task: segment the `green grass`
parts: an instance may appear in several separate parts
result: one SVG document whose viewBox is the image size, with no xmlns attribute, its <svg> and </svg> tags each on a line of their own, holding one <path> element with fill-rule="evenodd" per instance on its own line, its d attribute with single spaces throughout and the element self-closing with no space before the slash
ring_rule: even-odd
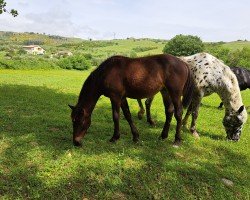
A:
<svg viewBox="0 0 250 200">
<path fill-rule="evenodd" d="M 84 146 L 80 148 L 72 147 L 72 127 L 70 119 L 70 110 L 66 104 L 76 102 L 83 82 L 91 71 L 80 72 L 59 70 L 43 71 L 0 70 L 0 199 L 80 199 L 84 198 L 91 199 L 250 199 L 250 193 L 250 141 L 250 120 L 246 122 L 240 142 L 236 143 L 225 140 L 225 133 L 222 123 L 224 111 L 216 109 L 220 101 L 216 94 L 203 99 L 203 105 L 200 110 L 197 127 L 201 136 L 200 140 L 196 140 L 187 132 L 182 133 L 184 141 L 180 148 L 173 148 L 172 144 L 174 136 L 176 122 L 173 120 L 170 132 L 170 137 L 164 141 L 158 140 L 164 121 L 164 113 L 161 98 L 158 94 L 152 106 L 152 114 L 157 123 L 156 127 L 150 127 L 145 121 L 145 117 L 141 121 L 137 119 L 138 106 L 136 100 L 128 100 L 134 121 L 140 133 L 140 144 L 133 144 L 129 126 L 122 115 L 121 118 L 121 138 L 115 145 L 108 142 L 113 133 L 113 125 L 110 102 L 107 98 L 101 97 L 92 115 L 92 124 L 83 142 Z M 245 105 L 250 106 L 250 92 L 245 90 L 242 94 Z M 221 179 L 226 178 L 234 182 L 234 186 L 225 186 Z"/>
<path fill-rule="evenodd" d="M 155 49 L 136 53 L 140 56 L 151 54 L 157 54 L 162 53 L 163 47 L 165 46 L 166 42 L 156 42 L 153 40 L 142 40 L 144 39 L 138 40 L 129 39 L 127 40 L 114 40 L 112 41 L 116 43 L 116 45 L 104 47 L 100 47 L 95 49 L 94 52 L 96 52 L 96 50 L 100 53 L 112 52 L 117 52 L 125 54 L 125 53 L 129 54 L 133 49 L 133 48 L 140 47 L 154 47 Z"/>
<path fill-rule="evenodd" d="M 233 42 L 229 42 L 222 45 L 222 46 L 231 49 L 229 50 L 233 50 L 240 49 L 240 50 L 245 47 L 250 48 L 250 42 L 248 41 L 235 41 Z"/>
</svg>

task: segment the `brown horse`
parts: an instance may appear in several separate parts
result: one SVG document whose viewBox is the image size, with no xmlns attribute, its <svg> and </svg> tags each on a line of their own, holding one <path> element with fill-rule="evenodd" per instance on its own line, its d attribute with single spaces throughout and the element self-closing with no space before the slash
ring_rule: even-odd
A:
<svg viewBox="0 0 250 200">
<path fill-rule="evenodd" d="M 100 96 L 103 95 L 110 98 L 112 106 L 112 110 L 114 125 L 114 133 L 110 141 L 114 142 L 119 139 L 120 135 L 119 130 L 119 117 L 120 107 L 121 107 L 125 117 L 129 124 L 133 135 L 133 141 L 137 143 L 139 136 L 138 132 L 131 118 L 131 115 L 126 98 L 140 99 L 150 97 L 161 91 L 165 108 L 166 119 L 164 127 L 161 134 L 161 138 L 163 139 L 167 138 L 171 120 L 174 112 L 177 124 L 174 144 L 178 145 L 181 141 L 180 130 L 181 132 L 182 118 L 182 106 L 186 107 L 191 102 L 193 87 L 193 79 L 189 68 L 186 63 L 185 63 L 178 58 L 167 54 L 158 55 L 138 58 L 131 58 L 120 56 L 115 56 L 111 57 L 106 60 L 88 76 L 83 86 L 79 96 L 78 102 L 76 106 L 69 106 L 72 110 L 71 116 L 73 124 L 73 144 L 76 146 L 81 146 L 81 140 L 84 136 L 91 123 L 91 114 Z M 170 98 L 166 98 L 166 96 L 170 96 Z M 182 102 L 181 100 L 181 96 L 183 96 Z"/>
</svg>

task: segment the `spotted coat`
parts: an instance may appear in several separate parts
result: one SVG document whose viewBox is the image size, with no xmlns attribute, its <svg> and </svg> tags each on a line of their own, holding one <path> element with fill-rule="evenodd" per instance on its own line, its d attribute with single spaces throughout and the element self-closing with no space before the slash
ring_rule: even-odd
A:
<svg viewBox="0 0 250 200">
<path fill-rule="evenodd" d="M 234 73 L 223 62 L 211 55 L 207 53 L 199 53 L 194 55 L 185 57 L 179 57 L 188 64 L 192 72 L 196 87 L 195 92 L 193 99 L 193 108 L 192 112 L 195 112 L 195 108 L 198 116 L 198 111 L 200 102 L 203 97 L 209 95 L 213 93 L 217 93 L 222 100 L 225 106 L 225 115 L 223 123 L 227 132 L 238 132 L 240 134 L 243 125 L 247 119 L 247 113 L 245 107 L 239 114 L 239 110 L 243 104 L 237 79 Z M 190 128 L 196 131 L 194 122 Z M 232 127 L 236 130 L 233 131 L 228 127 Z"/>
</svg>

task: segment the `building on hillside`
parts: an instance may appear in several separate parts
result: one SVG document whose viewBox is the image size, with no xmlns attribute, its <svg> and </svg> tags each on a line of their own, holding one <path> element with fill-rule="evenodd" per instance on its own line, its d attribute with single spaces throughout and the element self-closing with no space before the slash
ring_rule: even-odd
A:
<svg viewBox="0 0 250 200">
<path fill-rule="evenodd" d="M 41 47 L 37 45 L 29 45 L 27 46 L 23 46 L 23 49 L 29 54 L 37 55 L 41 55 L 45 54 L 45 50 Z"/>
</svg>

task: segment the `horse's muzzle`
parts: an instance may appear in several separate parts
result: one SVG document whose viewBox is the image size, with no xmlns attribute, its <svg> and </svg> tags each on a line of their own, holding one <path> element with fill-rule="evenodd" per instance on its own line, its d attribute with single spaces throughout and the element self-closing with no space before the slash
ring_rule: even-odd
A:
<svg viewBox="0 0 250 200">
<path fill-rule="evenodd" d="M 234 135 L 230 137 L 227 136 L 227 139 L 231 140 L 235 142 L 239 141 L 240 140 L 240 136 L 238 135 Z"/>
</svg>

